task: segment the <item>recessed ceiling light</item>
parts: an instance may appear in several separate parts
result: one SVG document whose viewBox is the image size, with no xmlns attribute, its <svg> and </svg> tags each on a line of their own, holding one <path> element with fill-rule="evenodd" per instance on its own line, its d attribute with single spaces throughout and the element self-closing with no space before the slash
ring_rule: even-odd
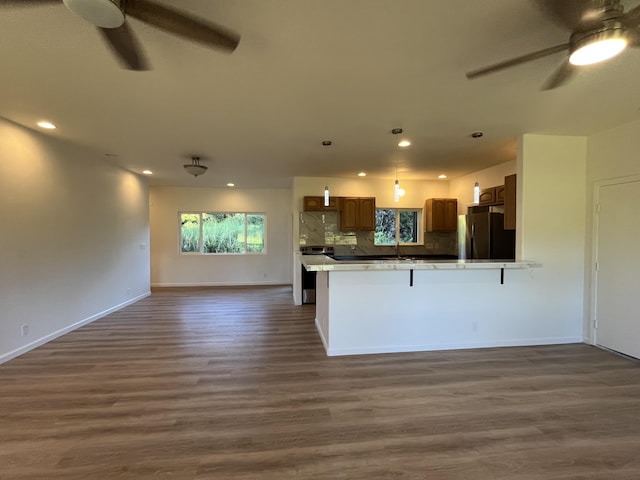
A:
<svg viewBox="0 0 640 480">
<path fill-rule="evenodd" d="M 230 182 L 226 184 L 228 185 L 226 186 L 230 187 L 234 187 L 235 185 L 234 183 Z"/>
<path fill-rule="evenodd" d="M 401 140 L 398 144 L 398 146 L 403 147 L 407 147 L 411 145 L 411 142 L 405 139 L 406 140 Z"/>
<path fill-rule="evenodd" d="M 142 171 L 143 174 L 147 175 L 151 175 L 154 173 L 150 170 L 146 169 Z"/>
<path fill-rule="evenodd" d="M 483 137 L 483 132 L 477 131 L 478 132 L 473 132 L 471 135 L 472 138 L 479 138 Z"/>
<path fill-rule="evenodd" d="M 444 179 L 448 177 L 444 174 L 442 174 L 437 177 L 440 179 Z"/>
<path fill-rule="evenodd" d="M 367 175 L 366 172 L 359 172 L 358 175 L 360 177 L 365 177 Z"/>
<path fill-rule="evenodd" d="M 50 122 L 46 121 L 40 121 L 36 124 L 42 128 L 49 129 L 55 129 L 56 127 L 55 125 Z"/>
</svg>

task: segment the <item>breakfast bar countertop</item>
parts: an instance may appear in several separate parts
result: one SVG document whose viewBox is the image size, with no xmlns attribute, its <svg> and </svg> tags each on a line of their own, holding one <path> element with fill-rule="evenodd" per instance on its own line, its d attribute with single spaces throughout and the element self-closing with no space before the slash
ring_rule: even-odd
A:
<svg viewBox="0 0 640 480">
<path fill-rule="evenodd" d="M 406 258 L 368 259 L 339 260 L 323 255 L 301 256 L 302 263 L 308 271 L 356 271 L 413 270 L 460 270 L 483 269 L 521 269 L 542 267 L 542 264 L 534 261 L 518 260 L 465 260 L 461 259 L 439 260 L 416 258 Z"/>
</svg>

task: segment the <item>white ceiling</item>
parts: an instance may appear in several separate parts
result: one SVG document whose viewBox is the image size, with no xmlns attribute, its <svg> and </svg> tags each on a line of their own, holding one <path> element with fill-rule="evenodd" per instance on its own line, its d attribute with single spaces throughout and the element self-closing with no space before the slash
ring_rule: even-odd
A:
<svg viewBox="0 0 640 480">
<path fill-rule="evenodd" d="M 640 49 L 631 49 L 607 63 L 587 68 L 567 85 L 548 92 L 539 88 L 561 61 L 563 53 L 470 81 L 464 72 L 568 40 L 569 33 L 542 15 L 534 0 L 184 0 L 180 2 L 159 1 L 227 27 L 242 35 L 238 48 L 231 55 L 190 43 L 131 19 L 129 23 L 141 41 L 154 70 L 147 72 L 122 71 L 92 26 L 60 5 L 25 8 L 4 6 L 0 12 L 0 116 L 34 129 L 36 121 L 46 118 L 59 126 L 50 135 L 90 146 L 131 171 L 154 170 L 151 185 L 223 186 L 231 180 L 239 187 L 289 187 L 293 176 L 350 177 L 364 169 L 373 178 L 394 178 L 397 163 L 400 179 L 435 179 L 441 173 L 454 177 L 516 158 L 515 138 L 522 133 L 588 135 L 640 117 Z M 199 155 L 210 170 L 197 180 L 182 169 L 192 155 Z M 390 131 L 402 126 L 413 145 L 400 152 Z M 484 138 L 475 141 L 469 134 L 483 130 Z M 325 138 L 333 141 L 331 148 L 320 145 Z"/>
</svg>

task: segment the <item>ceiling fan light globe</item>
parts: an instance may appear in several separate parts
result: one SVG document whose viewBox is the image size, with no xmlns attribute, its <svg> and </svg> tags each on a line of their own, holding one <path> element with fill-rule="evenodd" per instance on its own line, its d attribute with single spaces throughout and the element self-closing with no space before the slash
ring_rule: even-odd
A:
<svg viewBox="0 0 640 480">
<path fill-rule="evenodd" d="M 569 57 L 569 62 L 574 65 L 579 66 L 594 64 L 611 58 L 622 52 L 627 47 L 627 40 L 621 35 L 615 35 L 615 31 L 613 37 L 611 34 L 604 38 L 598 34 L 587 38 L 577 43 L 576 47 Z"/>
<path fill-rule="evenodd" d="M 71 11 L 98 27 L 109 28 L 116 28 L 120 26 L 124 23 L 125 17 L 120 5 L 120 0 L 63 0 L 64 5 Z"/>
</svg>

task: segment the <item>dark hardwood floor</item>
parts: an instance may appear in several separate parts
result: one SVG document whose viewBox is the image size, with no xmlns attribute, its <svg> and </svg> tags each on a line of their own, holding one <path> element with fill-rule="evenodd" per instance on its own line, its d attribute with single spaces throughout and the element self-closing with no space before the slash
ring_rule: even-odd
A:
<svg viewBox="0 0 640 480">
<path fill-rule="evenodd" d="M 145 299 L 0 366 L 0 480 L 113 479 L 279 479 L 389 479 L 638 480 L 640 476 L 640 363 L 585 345 L 574 345 L 335 357 L 326 357 L 313 323 L 314 305 L 292 306 L 290 287 L 242 288 L 160 289 Z"/>
</svg>

